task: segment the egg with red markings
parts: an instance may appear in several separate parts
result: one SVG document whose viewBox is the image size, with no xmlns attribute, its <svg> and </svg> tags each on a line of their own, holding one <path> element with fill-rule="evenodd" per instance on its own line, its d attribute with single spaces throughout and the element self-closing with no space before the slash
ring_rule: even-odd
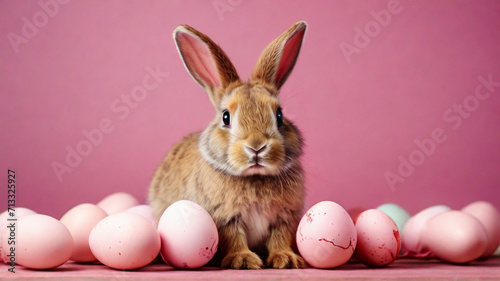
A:
<svg viewBox="0 0 500 281">
<path fill-rule="evenodd" d="M 177 268 L 198 268 L 203 266 L 210 261 L 217 251 L 219 240 L 217 228 L 210 214 L 202 207 L 194 202 L 187 200 L 180 200 L 170 205 L 163 213 L 158 223 L 158 229 L 161 239 L 161 255 L 165 262 Z"/>
<path fill-rule="evenodd" d="M 371 266 L 384 266 L 393 262 L 397 257 L 401 249 L 401 240 L 397 225 L 395 223 L 390 217 L 380 210 L 372 209 L 363 212 L 358 216 L 355 224 L 357 236 L 356 256 L 364 263 Z"/>
<path fill-rule="evenodd" d="M 350 216 L 345 209 L 335 202 L 329 201 L 324 201 L 316 204 L 308 210 L 301 220 L 298 227 L 296 235 L 296 240 L 298 249 L 301 255 L 308 264 L 317 268 L 332 268 L 340 266 L 346 263 L 354 253 L 357 241 L 356 233 L 356 229 Z"/>
</svg>

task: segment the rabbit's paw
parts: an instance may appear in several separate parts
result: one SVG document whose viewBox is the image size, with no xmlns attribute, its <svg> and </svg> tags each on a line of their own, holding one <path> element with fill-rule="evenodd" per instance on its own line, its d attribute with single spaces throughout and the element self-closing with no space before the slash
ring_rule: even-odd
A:
<svg viewBox="0 0 500 281">
<path fill-rule="evenodd" d="M 279 252 L 271 253 L 268 258 L 267 261 L 267 266 L 270 267 L 279 269 L 290 268 L 303 268 L 305 265 L 304 260 L 298 255 L 292 251 L 281 251 Z"/>
<path fill-rule="evenodd" d="M 226 255 L 222 261 L 222 267 L 226 268 L 239 269 L 259 269 L 263 267 L 263 263 L 261 259 L 260 259 L 258 255 L 248 250 L 245 251 L 229 253 Z"/>
</svg>

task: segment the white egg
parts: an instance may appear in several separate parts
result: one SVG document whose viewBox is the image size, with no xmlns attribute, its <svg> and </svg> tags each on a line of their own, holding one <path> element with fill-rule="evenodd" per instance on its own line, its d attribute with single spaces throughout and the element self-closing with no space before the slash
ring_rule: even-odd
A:
<svg viewBox="0 0 500 281">
<path fill-rule="evenodd" d="M 175 267 L 182 268 L 198 268 L 208 263 L 213 257 L 217 250 L 219 240 L 217 228 L 212 218 L 206 210 L 199 205 L 191 201 L 185 200 L 180 200 L 169 206 L 162 215 L 158 223 L 158 229 L 161 239 L 161 256 L 167 263 Z"/>
<path fill-rule="evenodd" d="M 0 260 L 7 262 L 10 259 L 6 257 L 8 253 L 3 250 L 3 247 L 1 242 L 2 240 L 4 230 L 7 228 L 8 222 L 8 218 L 10 217 L 19 218 L 29 214 L 33 214 L 37 213 L 29 209 L 21 207 L 15 207 L 13 212 L 9 212 L 9 210 L 4 211 L 0 216 Z"/>
<path fill-rule="evenodd" d="M 5 229 L 2 240 L 3 247 L 7 252 L 7 257 L 9 258 L 10 247 L 15 247 L 15 262 L 25 267 L 35 269 L 47 269 L 57 267 L 63 264 L 70 258 L 73 248 L 73 242 L 71 234 L 65 226 L 58 220 L 47 215 L 35 214 L 31 214 L 19 218 L 12 227 Z"/>
<path fill-rule="evenodd" d="M 432 217 L 427 223 L 422 233 L 421 245 L 430 250 L 434 255 L 443 260 L 454 263 L 466 263 L 474 260 L 480 257 L 484 252 L 487 246 L 488 241 L 486 229 L 478 219 L 466 213 L 455 210 L 444 212 Z"/>
<path fill-rule="evenodd" d="M 483 201 L 476 201 L 464 207 L 461 211 L 471 215 L 478 219 L 483 225 L 487 233 L 488 237 L 488 243 L 484 253 L 482 255 L 483 259 L 493 254 L 497 248 L 500 244 L 500 212 L 491 203 Z"/>
<path fill-rule="evenodd" d="M 110 267 L 117 269 L 136 269 L 145 266 L 154 260 L 158 254 L 160 249 L 160 239 L 157 231 L 150 221 L 137 214 L 123 212 L 111 215 L 98 222 L 92 230 L 89 237 L 89 246 L 94 256 L 102 263 Z"/>
<path fill-rule="evenodd" d="M 91 262 L 96 260 L 89 247 L 89 239 L 90 233 L 94 226 L 101 220 L 107 216 L 106 212 L 94 204 L 85 203 L 76 206 L 64 214 L 60 221 L 67 227 L 71 234 L 74 242 L 74 246 L 72 255 L 70 259 L 77 262 Z"/>
<path fill-rule="evenodd" d="M 441 213 L 451 210 L 451 208 L 447 206 L 441 205 L 437 205 L 425 209 L 421 211 L 409 219 L 406 224 L 404 228 L 402 233 L 402 237 L 403 249 L 407 251 L 409 256 L 422 257 L 428 256 L 432 253 L 421 244 L 422 234 L 425 228 L 426 223 L 433 217 Z"/>
</svg>

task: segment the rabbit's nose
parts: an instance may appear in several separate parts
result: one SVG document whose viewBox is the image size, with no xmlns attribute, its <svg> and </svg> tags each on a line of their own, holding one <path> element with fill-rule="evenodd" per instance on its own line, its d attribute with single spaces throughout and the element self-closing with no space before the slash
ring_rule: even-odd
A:
<svg viewBox="0 0 500 281">
<path fill-rule="evenodd" d="M 264 145 L 257 149 L 251 146 L 246 145 L 245 148 L 245 149 L 251 153 L 255 153 L 253 154 L 257 155 L 263 151 L 267 148 L 267 145 Z"/>
<path fill-rule="evenodd" d="M 253 154 L 257 154 L 261 152 L 266 148 L 267 144 L 267 140 L 265 136 L 265 135 L 260 132 L 252 132 L 245 140 L 245 149 L 249 152 Z"/>
</svg>

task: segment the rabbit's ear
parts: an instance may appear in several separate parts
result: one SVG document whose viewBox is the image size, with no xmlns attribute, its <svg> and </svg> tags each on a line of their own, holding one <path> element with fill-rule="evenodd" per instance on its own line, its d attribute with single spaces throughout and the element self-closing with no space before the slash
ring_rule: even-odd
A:
<svg viewBox="0 0 500 281">
<path fill-rule="evenodd" d="M 211 101 L 216 107 L 221 99 L 222 92 L 216 90 L 226 87 L 231 83 L 239 80 L 238 75 L 232 63 L 222 49 L 218 46 L 207 36 L 187 25 L 180 25 L 174 31 L 173 36 L 179 53 L 184 64 L 188 71 L 198 84 L 208 92 Z"/>
<path fill-rule="evenodd" d="M 252 79 L 259 80 L 272 85 L 278 90 L 280 89 L 287 79 L 295 64 L 300 50 L 307 26 L 306 21 L 299 21 L 292 26 L 286 31 L 268 45 L 261 54 L 258 60 L 252 75 Z"/>
</svg>

